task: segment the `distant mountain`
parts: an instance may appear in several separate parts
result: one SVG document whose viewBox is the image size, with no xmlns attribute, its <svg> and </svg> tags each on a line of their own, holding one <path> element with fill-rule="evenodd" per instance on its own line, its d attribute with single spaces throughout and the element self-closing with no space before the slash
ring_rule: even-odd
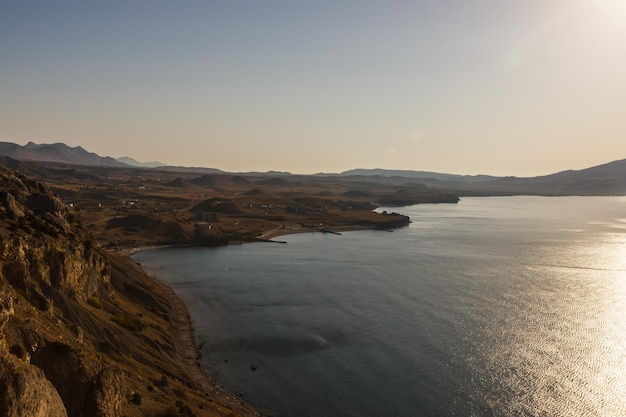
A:
<svg viewBox="0 0 626 417">
<path fill-rule="evenodd" d="M 626 195 L 626 158 L 601 165 L 579 170 L 568 170 L 545 176 L 522 178 L 510 177 L 502 178 L 483 184 L 484 190 L 511 193 L 561 195 Z"/>
<path fill-rule="evenodd" d="M 157 167 L 157 169 L 161 171 L 172 172 L 190 173 L 207 174 L 213 174 L 224 173 L 224 171 L 215 168 L 195 167 L 171 166 L 165 166 Z"/>
<path fill-rule="evenodd" d="M 128 157 L 119 157 L 121 158 L 116 158 L 117 161 L 131 166 L 147 168 L 155 168 L 165 166 L 165 164 L 156 161 L 152 162 L 140 162 L 132 158 Z"/>
<path fill-rule="evenodd" d="M 426 171 L 400 170 L 396 170 L 378 169 L 354 169 L 342 172 L 338 175 L 343 176 L 370 176 L 393 177 L 399 177 L 415 179 L 429 179 L 441 181 L 470 182 L 478 182 L 494 180 L 499 177 L 484 175 L 463 175 L 439 173 Z"/>
<path fill-rule="evenodd" d="M 484 175 L 458 175 L 419 171 L 372 169 L 356 169 L 340 173 L 339 177 L 358 176 L 377 176 L 382 179 L 401 178 L 407 178 L 434 187 L 451 191 L 460 195 L 548 195 L 552 196 L 567 195 L 626 195 L 626 159 L 580 170 L 568 170 L 544 176 L 517 178 L 519 177 L 499 177 Z"/>
<path fill-rule="evenodd" d="M 16 160 L 31 161 L 57 162 L 70 164 L 119 167 L 125 167 L 127 165 L 110 157 L 102 157 L 94 153 L 87 151 L 79 146 L 75 147 L 71 147 L 62 143 L 46 144 L 37 144 L 30 142 L 23 146 L 14 143 L 6 142 L 0 142 L 0 155 L 7 156 Z"/>
<path fill-rule="evenodd" d="M 334 179 L 341 182 L 345 181 L 362 183 L 395 184 L 400 181 L 412 187 L 426 186 L 455 193 L 462 196 L 479 195 L 626 195 L 626 158 L 601 165 L 580 170 L 570 170 L 544 176 L 520 178 L 516 177 L 499 177 L 487 175 L 460 175 L 423 171 L 376 169 L 355 169 L 336 174 L 317 174 L 309 177 L 324 181 Z M 167 184 L 172 187 L 201 186 L 225 186 L 226 182 L 239 185 L 249 181 L 240 175 L 227 180 L 222 176 L 215 175 L 226 173 L 216 168 L 165 166 L 157 162 L 143 163 L 127 157 L 116 159 L 109 157 L 102 157 L 79 146 L 71 147 L 62 143 L 48 144 L 37 144 L 30 142 L 23 146 L 8 142 L 0 142 L 0 165 L 18 169 L 30 175 L 39 176 L 46 167 L 38 165 L 37 160 L 42 162 L 102 167 L 104 169 L 114 168 L 153 169 L 160 172 L 174 172 L 202 175 L 191 180 L 187 179 Z M 266 179 L 266 185 L 288 185 L 287 179 L 300 176 L 284 172 L 271 171 L 263 173 L 254 173 Z M 71 171 L 59 168 L 54 171 L 47 174 L 70 176 Z"/>
</svg>

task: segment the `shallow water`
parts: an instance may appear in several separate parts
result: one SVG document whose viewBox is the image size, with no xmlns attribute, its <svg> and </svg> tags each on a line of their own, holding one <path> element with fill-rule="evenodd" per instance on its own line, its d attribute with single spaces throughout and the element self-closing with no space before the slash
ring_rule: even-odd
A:
<svg viewBox="0 0 626 417">
<path fill-rule="evenodd" d="M 202 364 L 220 383 L 269 415 L 285 416 L 626 416 L 626 198 L 587 198 L 495 197 L 491 198 L 464 198 L 458 205 L 423 205 L 392 209 L 411 216 L 412 226 L 391 233 L 369 231 L 345 233 L 341 236 L 322 234 L 302 234 L 281 237 L 288 245 L 261 243 L 218 248 L 165 249 L 142 253 L 133 257 L 148 271 L 172 286 L 189 306 L 203 354 Z"/>
</svg>

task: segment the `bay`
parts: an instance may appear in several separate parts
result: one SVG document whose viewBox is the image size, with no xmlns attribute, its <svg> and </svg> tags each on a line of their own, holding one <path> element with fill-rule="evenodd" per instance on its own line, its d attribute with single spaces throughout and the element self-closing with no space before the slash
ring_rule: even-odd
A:
<svg viewBox="0 0 626 417">
<path fill-rule="evenodd" d="M 188 305 L 202 352 L 202 365 L 221 385 L 271 416 L 626 416 L 626 197 L 485 197 L 463 199 L 457 205 L 424 205 L 380 210 L 398 211 L 411 217 L 411 226 L 391 232 L 363 231 L 341 234 L 298 234 L 280 237 L 288 244 L 255 243 L 219 248 L 171 248 L 140 253 L 134 257 L 149 272 L 172 287 Z"/>
</svg>

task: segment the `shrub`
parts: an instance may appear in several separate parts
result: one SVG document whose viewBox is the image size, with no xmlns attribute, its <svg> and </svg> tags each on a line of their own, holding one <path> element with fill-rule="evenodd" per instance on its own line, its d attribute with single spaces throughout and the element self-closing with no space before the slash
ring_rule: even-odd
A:
<svg viewBox="0 0 626 417">
<path fill-rule="evenodd" d="M 133 393 L 131 397 L 131 402 L 136 405 L 140 406 L 142 402 L 142 398 L 141 394 L 137 393 Z"/>
<path fill-rule="evenodd" d="M 158 388 L 166 387 L 169 385 L 168 381 L 167 376 L 163 375 L 160 380 L 156 381 L 155 384 Z"/>
<path fill-rule="evenodd" d="M 127 315 L 115 315 L 112 319 L 114 322 L 122 326 L 131 331 L 139 332 L 144 330 L 146 326 L 140 319 Z"/>
<path fill-rule="evenodd" d="M 195 413 L 185 404 L 181 401 L 176 401 L 175 405 L 169 407 L 160 417 L 196 417 Z"/>
<path fill-rule="evenodd" d="M 98 309 L 102 309 L 103 308 L 103 304 L 101 300 L 97 297 L 93 296 L 95 297 L 92 297 L 88 298 L 87 303 L 92 306 Z"/>
</svg>

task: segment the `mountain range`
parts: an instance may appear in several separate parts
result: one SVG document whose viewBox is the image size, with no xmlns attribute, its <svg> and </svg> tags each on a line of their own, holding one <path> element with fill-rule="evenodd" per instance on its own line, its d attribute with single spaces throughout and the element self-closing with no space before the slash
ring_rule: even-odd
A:
<svg viewBox="0 0 626 417">
<path fill-rule="evenodd" d="M 459 175 L 420 171 L 387 170 L 383 169 L 357 169 L 344 172 L 340 176 L 356 175 L 367 176 L 379 176 L 383 178 L 409 178 L 429 186 L 443 188 L 453 191 L 460 195 L 509 195 L 513 194 L 554 195 L 626 195 L 626 159 L 622 159 L 596 166 L 579 170 L 568 170 L 548 175 L 532 177 L 516 177 L 512 176 L 500 177 L 485 175 Z"/>
<path fill-rule="evenodd" d="M 440 173 L 427 171 L 403 170 L 394 170 L 375 168 L 377 169 L 354 169 L 343 172 L 339 175 L 344 176 L 377 175 L 383 177 L 399 177 L 417 179 L 425 179 L 443 181 L 478 182 L 487 181 L 499 178 L 499 177 L 487 175 L 464 175 Z"/>
<path fill-rule="evenodd" d="M 355 169 L 336 174 L 317 174 L 318 177 L 376 177 L 386 180 L 411 181 L 455 192 L 459 195 L 499 195 L 522 194 L 551 195 L 626 195 L 626 158 L 581 170 L 569 170 L 543 176 L 518 178 L 519 177 L 501 177 L 486 175 L 459 175 L 424 171 L 373 169 Z M 8 142 L 0 142 L 0 155 L 22 161 L 39 161 L 88 166 L 123 168 L 157 169 L 170 172 L 207 173 L 224 173 L 214 168 L 166 166 L 158 162 L 143 163 L 128 157 L 116 158 L 99 156 L 95 153 L 87 151 L 80 146 L 72 147 L 62 143 L 46 144 L 37 144 L 30 142 L 23 146 Z M 275 176 L 290 176 L 294 174 L 273 171 L 265 174 Z"/>
<path fill-rule="evenodd" d="M 25 146 L 9 142 L 0 142 L 0 155 L 9 157 L 18 160 L 23 160 L 50 162 L 56 162 L 77 165 L 87 165 L 117 167 L 133 166 L 137 167 L 152 168 L 165 165 L 158 162 L 153 162 L 143 163 L 129 157 L 114 158 L 110 157 L 103 157 L 95 153 L 86 151 L 82 146 L 71 147 L 63 143 L 45 144 L 37 144 L 29 141 Z"/>
<path fill-rule="evenodd" d="M 152 162 L 140 162 L 132 158 L 128 157 L 120 157 L 115 159 L 118 161 L 131 166 L 147 168 L 156 168 L 164 166 L 165 164 L 156 161 Z"/>
</svg>

